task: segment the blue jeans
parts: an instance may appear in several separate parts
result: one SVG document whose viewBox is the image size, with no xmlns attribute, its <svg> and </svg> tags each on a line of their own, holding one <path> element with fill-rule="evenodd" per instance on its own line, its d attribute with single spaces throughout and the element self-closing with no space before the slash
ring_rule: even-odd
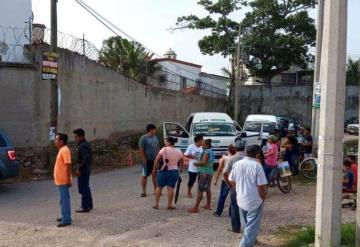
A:
<svg viewBox="0 0 360 247">
<path fill-rule="evenodd" d="M 234 189 L 230 189 L 230 199 L 231 197 L 230 212 L 231 222 L 232 230 L 235 231 L 240 231 L 241 229 L 241 224 L 240 219 L 239 208 L 237 203 L 236 194 L 236 190 Z"/>
<path fill-rule="evenodd" d="M 60 195 L 60 202 L 61 216 L 62 222 L 60 223 L 69 224 L 73 221 L 71 219 L 71 214 L 70 195 L 69 190 L 70 186 L 68 185 L 60 185 L 58 187 Z"/>
<path fill-rule="evenodd" d="M 262 204 L 255 210 L 250 212 L 242 209 L 239 210 L 241 217 L 241 221 L 244 227 L 244 231 L 243 236 L 240 242 L 240 247 L 252 247 L 255 245 L 260 228 L 260 224 L 263 210 L 263 204 Z"/>
<path fill-rule="evenodd" d="M 78 191 L 81 195 L 81 208 L 86 210 L 90 210 L 93 209 L 93 205 L 91 192 L 89 184 L 90 176 L 90 172 L 83 172 L 78 178 Z"/>
<path fill-rule="evenodd" d="M 215 214 L 219 215 L 219 217 L 222 213 L 224 209 L 224 207 L 225 201 L 229 193 L 229 188 L 227 184 L 226 184 L 224 180 L 222 180 L 221 185 L 220 193 L 217 206 L 217 211 L 216 209 Z"/>
</svg>

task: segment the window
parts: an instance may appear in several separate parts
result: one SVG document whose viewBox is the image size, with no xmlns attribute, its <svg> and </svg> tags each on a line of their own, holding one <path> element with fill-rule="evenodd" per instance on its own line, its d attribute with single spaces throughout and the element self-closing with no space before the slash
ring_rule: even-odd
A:
<svg viewBox="0 0 360 247">
<path fill-rule="evenodd" d="M 166 82 L 166 75 L 160 75 L 159 78 L 159 83 L 161 84 L 165 84 Z"/>
<path fill-rule="evenodd" d="M 202 82 L 200 79 L 197 79 L 196 82 L 197 87 L 201 88 Z"/>
<path fill-rule="evenodd" d="M 181 88 L 183 89 L 187 88 L 187 78 L 185 77 L 181 77 Z"/>
</svg>

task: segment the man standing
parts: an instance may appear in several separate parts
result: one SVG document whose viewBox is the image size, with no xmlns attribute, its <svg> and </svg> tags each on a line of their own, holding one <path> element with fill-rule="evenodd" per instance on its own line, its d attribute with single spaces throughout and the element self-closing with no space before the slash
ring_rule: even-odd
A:
<svg viewBox="0 0 360 247">
<path fill-rule="evenodd" d="M 153 176 L 152 174 L 155 158 L 156 158 L 160 148 L 159 149 L 159 144 L 158 140 L 156 136 L 156 126 L 152 124 L 148 124 L 146 129 L 147 133 L 140 138 L 139 142 L 139 146 L 140 154 L 143 160 L 143 171 L 141 179 L 142 192 L 141 197 L 146 197 L 146 193 L 147 179 L 151 174 L 152 176 L 152 180 L 154 188 L 154 192 L 155 194 L 157 184 L 156 181 L 156 172 Z"/>
<path fill-rule="evenodd" d="M 77 166 L 78 186 L 78 191 L 81 195 L 81 208 L 75 211 L 78 213 L 86 213 L 93 209 L 93 205 L 91 192 L 89 184 L 90 177 L 91 171 L 92 155 L 92 151 L 91 144 L 85 140 L 85 131 L 82 129 L 77 129 L 73 131 L 75 141 L 78 145 L 77 149 L 77 162 L 78 168 Z"/>
<path fill-rule="evenodd" d="M 236 233 L 240 233 L 241 227 L 240 217 L 239 212 L 239 208 L 237 203 L 237 199 L 235 187 L 231 186 L 231 184 L 229 180 L 229 176 L 234 167 L 234 164 L 245 157 L 245 152 L 244 152 L 246 144 L 246 142 L 242 140 L 238 140 L 235 142 L 236 154 L 232 156 L 225 166 L 223 174 L 224 180 L 230 189 L 230 196 L 231 200 L 230 209 L 231 224 L 232 228 L 231 230 Z"/>
<path fill-rule="evenodd" d="M 54 168 L 54 181 L 59 190 L 60 197 L 61 218 L 56 219 L 59 222 L 58 227 L 64 227 L 70 225 L 72 221 L 71 218 L 71 213 L 70 196 L 69 189 L 72 185 L 71 166 L 71 153 L 67 145 L 68 139 L 68 135 L 60 133 L 56 135 L 55 142 L 55 146 L 58 150 L 58 152 Z"/>
<path fill-rule="evenodd" d="M 312 139 L 311 130 L 309 127 L 307 127 L 303 130 L 305 130 L 305 139 L 303 144 L 304 150 L 304 159 L 312 157 L 313 137 Z"/>
<path fill-rule="evenodd" d="M 192 198 L 192 193 L 191 191 L 194 184 L 196 180 L 198 174 L 198 170 L 194 163 L 199 160 L 203 151 L 202 147 L 203 137 L 203 136 L 199 134 L 194 137 L 194 144 L 190 144 L 184 154 L 184 158 L 185 157 L 189 159 L 188 174 L 189 174 L 188 189 L 188 193 L 187 193 L 189 198 Z"/>
<path fill-rule="evenodd" d="M 253 145 L 246 148 L 246 157 L 235 164 L 229 177 L 231 185 L 236 187 L 237 197 L 237 202 L 240 209 L 241 219 L 244 226 L 244 233 L 240 243 L 240 247 L 251 247 L 255 245 L 258 233 L 259 233 L 260 225 L 263 209 L 263 203 L 267 194 L 267 180 L 262 166 L 256 161 L 256 157 L 259 151 L 257 145 Z"/>
</svg>

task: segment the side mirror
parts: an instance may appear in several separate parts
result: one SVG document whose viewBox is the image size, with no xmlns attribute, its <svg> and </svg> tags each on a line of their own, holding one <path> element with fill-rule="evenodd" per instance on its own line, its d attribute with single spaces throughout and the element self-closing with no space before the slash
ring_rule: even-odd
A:
<svg viewBox="0 0 360 247">
<path fill-rule="evenodd" d="M 247 137 L 247 133 L 246 132 L 242 132 L 240 136 L 243 137 L 241 138 Z"/>
</svg>

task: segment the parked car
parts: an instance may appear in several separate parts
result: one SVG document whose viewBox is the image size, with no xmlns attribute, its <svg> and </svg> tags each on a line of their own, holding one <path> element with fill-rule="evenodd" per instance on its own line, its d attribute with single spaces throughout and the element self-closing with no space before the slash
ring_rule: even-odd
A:
<svg viewBox="0 0 360 247">
<path fill-rule="evenodd" d="M 344 124 L 344 127 L 346 133 L 346 129 L 349 124 L 359 124 L 359 117 L 352 117 L 348 119 L 347 119 Z"/>
<path fill-rule="evenodd" d="M 359 133 L 359 124 L 348 124 L 346 127 L 345 132 L 350 133 L 348 134 L 358 135 Z"/>
<path fill-rule="evenodd" d="M 194 136 L 198 134 L 203 134 L 205 138 L 211 138 L 212 140 L 213 149 L 215 156 L 215 163 L 218 163 L 219 158 L 226 153 L 227 149 L 230 144 L 234 144 L 238 134 L 241 132 L 241 127 L 226 114 L 218 112 L 199 112 L 197 113 L 192 113 L 188 118 L 186 124 L 186 128 L 180 124 L 175 122 L 163 122 L 163 132 L 164 138 L 171 136 L 176 137 L 179 141 L 174 145 L 184 152 L 189 144 L 193 143 Z"/>
<path fill-rule="evenodd" d="M 9 137 L 4 130 L 0 128 L 0 180 L 8 179 L 9 178 L 18 176 L 20 172 L 20 163 L 16 158 L 16 153 L 12 144 Z"/>
<path fill-rule="evenodd" d="M 274 129 L 278 129 L 278 125 L 276 116 L 270 115 L 248 115 L 245 121 L 243 129 L 241 136 L 241 138 L 247 142 L 247 145 L 261 145 L 266 142 L 269 135 Z"/>
</svg>

